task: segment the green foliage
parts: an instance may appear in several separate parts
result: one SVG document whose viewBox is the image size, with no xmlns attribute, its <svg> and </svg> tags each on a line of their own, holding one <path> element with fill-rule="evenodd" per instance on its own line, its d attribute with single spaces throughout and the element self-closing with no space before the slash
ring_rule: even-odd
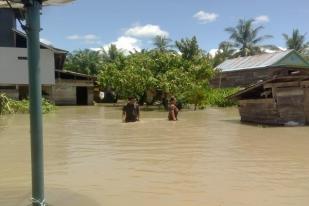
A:
<svg viewBox="0 0 309 206">
<path fill-rule="evenodd" d="M 271 35 L 267 35 L 259 36 L 259 32 L 264 28 L 263 26 L 259 26 L 255 27 L 253 23 L 255 21 L 252 19 L 246 20 L 244 19 L 240 19 L 238 23 L 235 27 L 229 27 L 225 29 L 230 35 L 230 39 L 232 44 L 235 49 L 240 50 L 234 54 L 236 55 L 234 56 L 247 56 L 254 55 L 262 53 L 262 48 L 266 48 L 277 49 L 275 46 L 271 45 L 266 45 L 262 46 L 258 44 L 266 39 L 273 37 Z"/>
<path fill-rule="evenodd" d="M 13 109 L 11 107 L 10 100 L 5 94 L 1 93 L 0 94 L 0 115 L 2 115 L 8 113 L 12 113 L 13 111 Z"/>
<path fill-rule="evenodd" d="M 233 47 L 232 43 L 224 41 L 219 44 L 219 46 L 218 51 L 216 53 L 214 58 L 213 59 L 213 63 L 214 67 L 215 67 L 223 62 L 227 59 L 233 58 L 236 51 Z"/>
<path fill-rule="evenodd" d="M 232 106 L 236 105 L 236 101 L 233 100 L 227 97 L 239 91 L 241 89 L 237 88 L 229 88 L 213 89 L 214 88 L 207 90 L 206 97 L 206 98 L 203 104 L 212 106 L 225 107 Z"/>
<path fill-rule="evenodd" d="M 198 106 L 202 106 L 204 101 L 206 100 L 207 96 L 207 89 L 200 85 L 192 85 L 192 87 L 184 93 L 184 98 L 185 102 L 189 103 L 194 104 L 194 110 L 196 110 Z"/>
<path fill-rule="evenodd" d="M 127 97 L 133 95 L 141 97 L 147 89 L 154 88 L 156 84 L 156 79 L 154 78 L 152 73 L 148 66 L 152 61 L 148 56 L 142 53 L 134 53 L 129 56 L 123 60 L 123 66 L 121 67 L 115 62 L 104 64 L 98 78 L 100 85 L 104 88 L 109 88 L 113 90 L 121 97 Z"/>
<path fill-rule="evenodd" d="M 124 58 L 121 64 L 117 61 L 106 63 L 102 66 L 101 71 L 98 77 L 99 82 L 102 87 L 114 90 L 120 97 L 124 98 L 132 95 L 142 97 L 146 91 L 151 91 L 160 90 L 168 94 L 178 96 L 184 96 L 184 93 L 190 91 L 198 85 L 207 88 L 209 79 L 213 76 L 213 70 L 208 58 L 204 55 L 200 54 L 189 60 L 176 53 L 167 51 L 161 52 L 155 49 L 155 50 L 132 53 Z"/>
<path fill-rule="evenodd" d="M 292 35 L 290 36 L 287 34 L 283 34 L 284 40 L 285 38 L 287 48 L 289 49 L 293 49 L 299 52 L 304 52 L 308 47 L 309 49 L 309 42 L 306 42 L 306 37 L 305 39 L 306 34 L 300 34 L 300 31 L 297 29 L 293 29 Z"/>
<path fill-rule="evenodd" d="M 88 49 L 84 49 L 86 50 L 80 50 L 72 52 L 74 53 L 69 53 L 67 57 L 64 65 L 64 69 L 67 70 L 71 71 L 85 74 L 90 75 L 97 75 L 99 72 L 102 62 L 102 57 L 99 52 L 90 50 Z"/>
<path fill-rule="evenodd" d="M 201 53 L 202 55 L 202 51 L 199 47 L 197 40 L 195 36 L 193 36 L 192 39 L 186 38 L 187 39 L 182 39 L 179 41 L 177 41 L 175 42 L 176 46 L 181 53 L 183 58 L 187 60 L 191 60 L 196 57 L 198 57 Z"/>
<path fill-rule="evenodd" d="M 25 100 L 19 101 L 8 98 L 5 94 L 0 94 L 0 115 L 6 114 L 23 113 L 28 113 L 29 111 L 29 100 Z M 55 105 L 51 103 L 47 100 L 46 99 L 42 99 L 42 111 L 44 114 L 47 113 L 54 111 L 56 109 Z"/>
<path fill-rule="evenodd" d="M 170 42 L 173 41 L 165 36 L 161 36 L 157 35 L 158 36 L 154 37 L 153 42 L 154 47 L 155 45 L 155 50 L 157 50 L 161 52 L 173 51 L 171 49 L 172 45 L 171 47 Z"/>
<path fill-rule="evenodd" d="M 124 53 L 115 46 L 117 45 L 112 44 L 107 48 L 109 49 L 103 49 L 102 52 L 102 58 L 103 62 L 109 62 L 122 61 L 124 58 Z"/>
</svg>

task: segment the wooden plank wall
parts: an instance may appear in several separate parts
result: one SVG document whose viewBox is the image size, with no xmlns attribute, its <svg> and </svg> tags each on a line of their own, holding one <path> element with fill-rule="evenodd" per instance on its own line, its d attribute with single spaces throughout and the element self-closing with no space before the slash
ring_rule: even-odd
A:
<svg viewBox="0 0 309 206">
<path fill-rule="evenodd" d="M 280 124 L 280 117 L 277 109 L 273 99 L 271 98 L 267 98 L 269 99 L 261 99 L 243 100 L 239 100 L 239 110 L 241 118 L 242 121 L 266 124 Z"/>
<path fill-rule="evenodd" d="M 94 103 L 94 87 L 88 87 L 88 105 L 93 105 Z"/>
<path fill-rule="evenodd" d="M 276 90 L 276 94 L 277 106 L 280 117 L 284 123 L 287 123 L 292 121 L 304 125 L 306 121 L 304 111 L 304 91 L 302 88 L 298 87 L 288 87 L 286 88 L 277 88 Z"/>
<path fill-rule="evenodd" d="M 306 120 L 306 124 L 309 124 L 309 88 L 307 87 L 308 88 L 304 88 L 304 96 L 305 94 L 304 99 L 304 109 Z"/>
</svg>

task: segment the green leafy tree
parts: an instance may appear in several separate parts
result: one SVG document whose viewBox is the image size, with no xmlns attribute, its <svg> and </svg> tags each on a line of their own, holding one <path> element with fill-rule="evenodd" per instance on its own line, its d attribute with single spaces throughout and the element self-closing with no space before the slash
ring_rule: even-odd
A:
<svg viewBox="0 0 309 206">
<path fill-rule="evenodd" d="M 107 63 L 102 67 L 102 70 L 99 75 L 99 81 L 102 87 L 106 88 L 110 88 L 116 92 L 119 96 L 125 98 L 132 95 L 141 97 L 147 89 L 152 88 L 155 86 L 156 81 L 148 67 L 149 62 L 147 60 L 149 59 L 148 56 L 142 53 L 134 53 L 124 59 L 124 67 L 120 67 L 115 62 Z"/>
<path fill-rule="evenodd" d="M 305 50 L 309 48 L 309 42 L 306 42 L 306 34 L 301 34 L 299 30 L 297 29 L 293 29 L 292 34 L 290 37 L 288 34 L 283 34 L 284 40 L 285 38 L 287 48 L 289 49 L 293 49 L 299 52 L 305 52 Z"/>
<path fill-rule="evenodd" d="M 262 26 L 256 26 L 253 24 L 254 20 L 252 19 L 247 20 L 243 19 L 240 19 L 238 23 L 235 27 L 229 27 L 225 29 L 230 35 L 230 40 L 233 46 L 238 52 L 235 53 L 236 56 L 247 56 L 259 54 L 263 52 L 263 48 L 277 49 L 276 48 L 276 47 L 272 45 L 260 45 L 261 42 L 272 37 L 271 35 L 259 35 L 260 31 L 265 28 Z"/>
<path fill-rule="evenodd" d="M 184 99 L 188 102 L 194 105 L 194 110 L 196 110 L 198 106 L 203 104 L 203 103 L 207 97 L 207 92 L 206 88 L 202 85 L 197 84 L 193 84 L 190 89 L 185 92 L 184 95 Z"/>
<path fill-rule="evenodd" d="M 160 91 L 165 94 L 174 95 L 182 99 L 191 104 L 199 105 L 204 96 L 200 94 L 201 88 L 207 88 L 209 80 L 214 74 L 209 58 L 199 50 L 199 51 L 189 58 L 185 58 L 177 53 L 169 52 L 162 52 L 158 50 L 147 51 L 130 53 L 129 55 L 124 57 L 122 63 L 119 65 L 117 58 L 110 61 L 105 61 L 98 76 L 98 80 L 103 88 L 108 88 L 116 92 L 120 98 L 125 98 L 132 95 L 149 100 L 148 95 L 155 95 L 156 91 Z"/>
<path fill-rule="evenodd" d="M 188 38 L 182 39 L 179 41 L 177 41 L 175 42 L 176 46 L 181 53 L 183 58 L 188 60 L 192 60 L 193 58 L 197 57 L 202 54 L 202 50 L 199 47 L 197 40 L 195 36 L 194 36 L 190 39 Z"/>
<path fill-rule="evenodd" d="M 94 51 L 87 49 L 83 50 L 80 50 L 69 53 L 67 57 L 64 65 L 64 69 L 67 70 L 71 71 L 85 74 L 90 75 L 96 75 L 98 74 L 102 64 L 102 60 L 101 56 L 98 51 Z"/>
</svg>

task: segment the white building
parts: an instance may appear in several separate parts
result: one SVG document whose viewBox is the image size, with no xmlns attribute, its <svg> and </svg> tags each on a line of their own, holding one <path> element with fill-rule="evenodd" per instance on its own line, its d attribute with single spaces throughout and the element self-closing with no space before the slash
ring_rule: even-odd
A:
<svg viewBox="0 0 309 206">
<path fill-rule="evenodd" d="M 67 51 L 60 49 L 41 43 L 40 58 L 41 81 L 42 85 L 42 96 L 54 102 L 59 105 L 76 105 L 74 104 L 85 105 L 92 104 L 93 100 L 93 96 L 94 78 L 91 76 L 62 70 L 66 56 Z M 12 98 L 17 99 L 24 99 L 29 96 L 28 89 L 29 80 L 28 79 L 27 43 L 27 38 L 25 34 L 17 30 L 16 29 L 16 17 L 21 13 L 8 9 L 0 9 L 0 20 L 1 24 L 0 31 L 0 92 L 5 93 Z"/>
</svg>

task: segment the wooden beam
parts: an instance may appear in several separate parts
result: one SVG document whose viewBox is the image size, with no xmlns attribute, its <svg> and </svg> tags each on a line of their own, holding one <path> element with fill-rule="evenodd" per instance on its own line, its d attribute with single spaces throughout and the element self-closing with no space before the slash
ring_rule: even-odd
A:
<svg viewBox="0 0 309 206">
<path fill-rule="evenodd" d="M 264 84 L 264 89 L 275 87 L 298 87 L 300 86 L 300 82 L 298 81 L 294 81 L 292 82 L 284 82 L 272 83 L 268 83 Z"/>
</svg>

